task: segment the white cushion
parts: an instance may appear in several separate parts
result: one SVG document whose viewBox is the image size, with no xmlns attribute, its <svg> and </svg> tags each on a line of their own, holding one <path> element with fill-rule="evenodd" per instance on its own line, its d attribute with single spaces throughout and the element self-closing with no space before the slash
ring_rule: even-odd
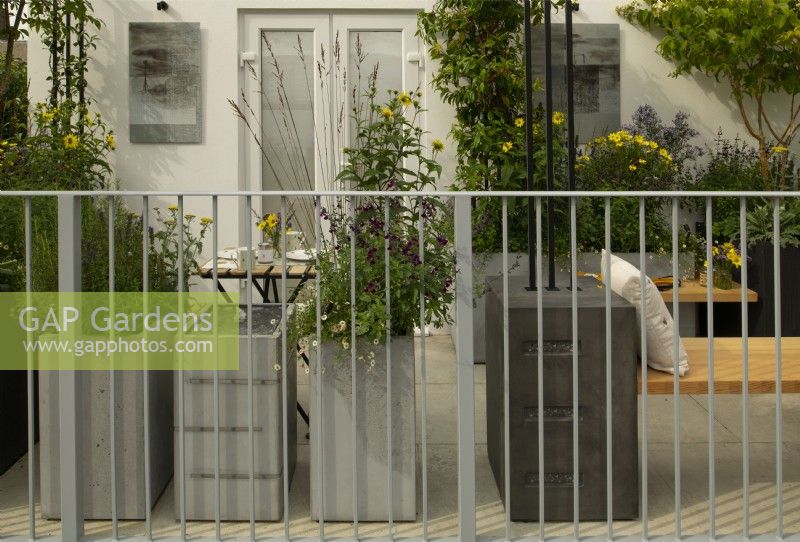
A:
<svg viewBox="0 0 800 542">
<path fill-rule="evenodd" d="M 641 274 L 639 269 L 611 253 L 610 286 L 613 292 L 622 297 L 635 307 L 640 326 L 643 314 L 645 319 L 647 343 L 647 364 L 654 369 L 674 374 L 673 347 L 673 339 L 676 335 L 674 321 L 659 291 L 651 279 L 647 276 L 644 310 L 641 301 Z M 677 337 L 679 344 L 679 373 L 682 377 L 689 371 L 688 356 L 681 339 Z M 605 276 L 608 254 L 603 249 L 601 261 L 601 274 L 604 284 L 608 285 L 609 278 Z M 636 333 L 639 353 L 641 357 L 640 332 Z"/>
</svg>

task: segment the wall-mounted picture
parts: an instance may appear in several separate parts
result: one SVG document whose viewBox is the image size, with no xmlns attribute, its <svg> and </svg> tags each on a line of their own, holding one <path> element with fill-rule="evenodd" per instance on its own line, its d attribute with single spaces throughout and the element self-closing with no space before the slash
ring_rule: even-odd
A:
<svg viewBox="0 0 800 542">
<path fill-rule="evenodd" d="M 202 131 L 201 73 L 200 66 L 200 23 L 129 23 L 130 139 L 132 143 L 201 143 Z"/>
<path fill-rule="evenodd" d="M 619 24 L 574 24 L 573 29 L 574 63 L 574 96 L 576 131 L 580 144 L 584 144 L 595 137 L 620 128 L 620 53 Z M 566 112 L 567 105 L 566 86 L 566 37 L 564 24 L 552 24 L 554 109 Z M 535 29 L 533 36 L 533 64 L 536 76 L 544 81 L 544 29 L 541 25 Z"/>
</svg>

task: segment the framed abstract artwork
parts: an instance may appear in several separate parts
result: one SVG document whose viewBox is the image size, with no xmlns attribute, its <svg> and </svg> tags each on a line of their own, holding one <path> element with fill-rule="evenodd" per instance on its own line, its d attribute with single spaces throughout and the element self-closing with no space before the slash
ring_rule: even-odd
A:
<svg viewBox="0 0 800 542">
<path fill-rule="evenodd" d="M 575 125 L 579 144 L 583 144 L 598 136 L 620 129 L 621 125 L 620 98 L 620 33 L 618 24 L 575 24 L 573 28 Z M 564 24 L 554 24 L 552 24 L 554 109 L 565 112 L 567 107 L 566 82 L 566 37 Z M 545 80 L 544 51 L 544 27 L 540 26 L 534 29 L 533 40 L 533 59 L 534 74 L 543 81 Z"/>
<path fill-rule="evenodd" d="M 199 23 L 129 23 L 129 117 L 130 139 L 131 143 L 200 143 L 202 139 L 202 113 L 200 56 L 201 36 Z"/>
</svg>

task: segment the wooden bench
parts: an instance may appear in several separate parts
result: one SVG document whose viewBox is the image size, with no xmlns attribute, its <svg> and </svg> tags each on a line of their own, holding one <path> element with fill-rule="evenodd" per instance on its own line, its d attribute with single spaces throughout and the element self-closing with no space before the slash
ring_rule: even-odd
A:
<svg viewBox="0 0 800 542">
<path fill-rule="evenodd" d="M 742 338 L 715 338 L 714 343 L 714 392 L 720 394 L 740 394 L 742 390 Z M 775 337 L 754 337 L 749 339 L 749 393 L 775 393 Z M 680 394 L 708 394 L 707 337 L 691 337 L 683 339 L 689 358 L 689 373 L 680 378 Z M 782 342 L 782 392 L 787 393 L 800 393 L 800 337 L 783 337 Z M 673 375 L 648 368 L 648 394 L 673 394 Z M 641 394 L 641 367 L 638 376 L 638 389 Z"/>
</svg>

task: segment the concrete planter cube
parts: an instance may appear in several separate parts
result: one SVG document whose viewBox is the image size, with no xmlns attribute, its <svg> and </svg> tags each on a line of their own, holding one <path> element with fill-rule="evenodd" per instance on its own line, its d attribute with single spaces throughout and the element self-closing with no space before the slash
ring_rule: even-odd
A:
<svg viewBox="0 0 800 542">
<path fill-rule="evenodd" d="M 287 363 L 287 395 L 283 396 L 281 372 L 273 367 L 281 362 L 281 304 L 253 305 L 252 346 L 253 380 L 253 443 L 255 498 L 255 520 L 260 521 L 277 521 L 283 519 L 283 476 L 287 475 L 291 481 L 296 463 L 296 363 Z M 219 371 L 220 437 L 220 516 L 222 520 L 245 521 L 250 519 L 250 442 L 249 431 L 250 415 L 248 381 L 250 362 L 247 345 L 247 319 L 240 320 L 239 371 Z M 183 371 L 183 381 L 185 448 L 186 518 L 192 520 L 215 520 L 215 468 L 214 371 Z M 177 519 L 181 514 L 180 496 L 181 482 L 179 457 L 178 392 L 179 379 L 175 381 L 175 514 Z M 283 472 L 283 432 L 284 408 L 288 416 L 288 473 Z"/>
<path fill-rule="evenodd" d="M 145 514 L 144 415 L 144 378 L 149 378 L 149 425 L 150 429 L 149 450 L 151 461 L 151 503 L 155 502 L 171 478 L 173 455 L 172 444 L 173 373 L 169 371 L 131 372 L 117 371 L 116 378 L 117 463 L 116 467 L 118 515 L 120 519 L 143 519 Z M 86 519 L 111 519 L 111 489 L 109 371 L 83 372 L 83 407 L 80 415 L 83 432 L 80 455 L 83 459 L 83 473 L 84 477 L 83 502 Z M 60 518 L 59 415 L 58 372 L 42 370 L 39 374 L 40 490 L 43 518 L 54 519 Z"/>
<path fill-rule="evenodd" d="M 537 293 L 525 290 L 525 279 L 515 278 L 509 283 L 509 413 L 505 412 L 504 400 L 503 331 L 503 298 L 496 293 L 499 280 L 495 279 L 493 292 L 487 296 L 487 330 L 489 359 L 486 368 L 487 433 L 489 458 L 501 497 L 505 500 L 505 445 L 502 420 L 509 415 L 510 501 L 506 503 L 513 521 L 539 521 L 539 485 L 544 482 L 544 521 L 571 521 L 573 517 L 573 487 L 576 482 L 580 488 L 579 517 L 581 521 L 601 521 L 606 519 L 607 508 L 606 493 L 606 427 L 610 422 L 612 435 L 613 518 L 630 520 L 638 515 L 639 493 L 638 479 L 636 317 L 635 308 L 617 295 L 611 296 L 612 399 L 611 420 L 607 419 L 605 374 L 606 366 L 605 292 L 588 279 L 579 280 L 581 290 L 578 294 L 578 413 L 573 410 L 573 358 L 571 290 L 543 291 L 543 368 L 544 474 L 538 469 L 538 380 Z M 573 420 L 576 415 L 579 428 L 579 473 L 576 481 L 573 469 Z"/>
<path fill-rule="evenodd" d="M 324 342 L 321 349 L 323 372 L 319 373 L 316 352 L 311 352 L 310 403 L 311 517 L 317 521 L 320 517 L 320 476 L 324 475 L 324 505 L 322 517 L 327 521 L 352 521 L 354 517 L 353 503 L 352 388 L 351 354 L 337 343 Z M 386 347 L 364 340 L 358 340 L 356 353 L 368 359 L 356 362 L 356 445 L 358 521 L 385 521 L 389 520 L 387 403 L 388 399 Z M 392 519 L 400 521 L 416 520 L 415 371 L 413 337 L 393 337 L 391 341 L 391 397 L 393 498 Z M 374 367 L 369 362 L 369 352 L 374 352 Z M 319 403 L 320 381 L 322 388 L 322 404 Z"/>
<path fill-rule="evenodd" d="M 486 323 L 485 316 L 486 296 L 492 288 L 486 278 L 501 275 L 503 266 L 503 253 L 476 255 L 479 260 L 474 269 L 476 280 L 484 284 L 484 295 L 476 295 L 473 317 L 473 338 L 474 358 L 476 363 L 485 363 L 487 358 L 486 341 Z M 647 253 L 646 272 L 651 277 L 667 276 L 672 275 L 671 254 L 663 254 Z M 527 277 L 529 270 L 529 259 L 526 253 L 510 253 L 508 255 L 509 277 Z M 601 264 L 600 253 L 578 253 L 578 271 L 599 273 Z M 681 319 L 681 336 L 695 336 L 695 320 L 693 311 L 682 306 Z M 681 253 L 679 257 L 679 271 L 682 279 L 694 277 L 695 272 L 694 257 L 689 253 Z M 560 259 L 556 263 L 560 283 L 567 283 L 570 270 L 568 260 Z M 639 268 L 639 252 L 636 253 L 613 253 L 617 256 Z M 543 263 L 543 271 L 547 273 L 547 259 Z M 451 332 L 455 341 L 455 325 Z"/>
</svg>

